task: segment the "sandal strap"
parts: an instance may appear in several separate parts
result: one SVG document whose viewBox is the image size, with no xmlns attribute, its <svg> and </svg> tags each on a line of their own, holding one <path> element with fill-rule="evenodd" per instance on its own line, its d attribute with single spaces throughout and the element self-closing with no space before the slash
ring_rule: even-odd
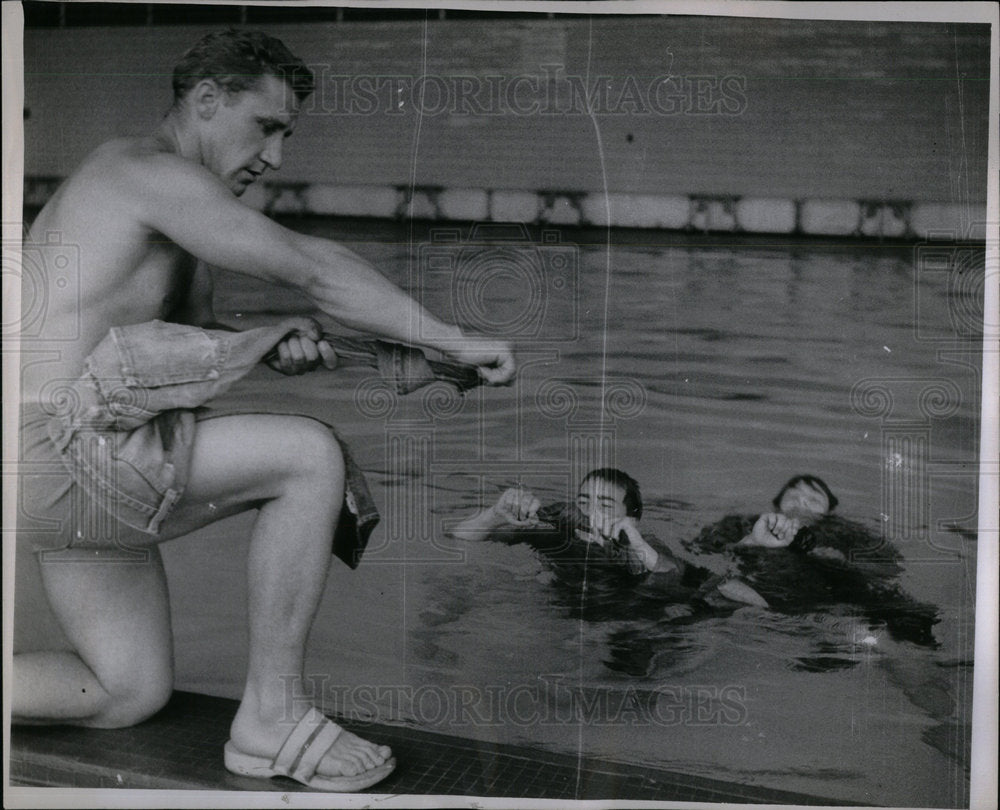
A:
<svg viewBox="0 0 1000 810">
<path fill-rule="evenodd" d="M 298 774 L 303 771 L 302 762 L 307 756 L 311 762 L 314 756 L 310 754 L 314 747 L 319 748 L 320 752 L 312 767 L 308 778 L 312 776 L 321 758 L 333 744 L 341 732 L 341 728 L 329 720 L 318 710 L 311 707 L 289 734 L 273 761 L 272 767 L 278 773 L 299 778 Z M 316 744 L 321 735 L 324 741 L 330 736 L 323 731 L 332 728 L 333 738 L 323 748 Z"/>
<path fill-rule="evenodd" d="M 297 780 L 307 783 L 314 777 L 320 762 L 334 744 L 342 732 L 342 727 L 328 720 L 320 729 L 318 733 L 312 738 L 303 752 L 298 765 L 290 775 Z"/>
</svg>

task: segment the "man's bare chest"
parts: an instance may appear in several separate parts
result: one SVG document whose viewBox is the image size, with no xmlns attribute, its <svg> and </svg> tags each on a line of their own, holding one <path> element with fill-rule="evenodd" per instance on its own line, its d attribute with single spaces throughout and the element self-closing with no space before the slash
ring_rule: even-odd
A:
<svg viewBox="0 0 1000 810">
<path fill-rule="evenodd" d="M 196 264 L 193 258 L 175 244 L 167 240 L 158 241 L 154 238 L 128 274 L 133 300 L 142 301 L 142 308 L 154 317 L 165 318 L 173 311 L 183 306 L 188 298 Z"/>
</svg>

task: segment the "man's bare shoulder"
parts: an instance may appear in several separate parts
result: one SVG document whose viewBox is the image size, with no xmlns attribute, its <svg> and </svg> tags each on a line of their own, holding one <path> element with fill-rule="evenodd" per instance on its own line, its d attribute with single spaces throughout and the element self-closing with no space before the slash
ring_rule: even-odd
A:
<svg viewBox="0 0 1000 810">
<path fill-rule="evenodd" d="M 222 185 L 208 170 L 192 161 L 177 155 L 167 149 L 153 137 L 119 138 L 106 142 L 92 152 L 81 165 L 76 174 L 82 179 L 93 180 L 115 186 L 121 193 L 141 187 L 145 192 L 153 191 L 174 180 L 178 182 L 199 182 L 213 187 Z"/>
<path fill-rule="evenodd" d="M 91 152 L 78 166 L 40 214 L 32 230 L 59 230 L 79 238 L 97 228 L 105 235 L 110 230 L 130 234 L 136 229 L 162 231 L 163 211 L 177 211 L 180 216 L 196 197 L 222 208 L 235 199 L 207 169 L 166 149 L 153 137 L 139 138 L 119 138 L 104 143 Z"/>
</svg>

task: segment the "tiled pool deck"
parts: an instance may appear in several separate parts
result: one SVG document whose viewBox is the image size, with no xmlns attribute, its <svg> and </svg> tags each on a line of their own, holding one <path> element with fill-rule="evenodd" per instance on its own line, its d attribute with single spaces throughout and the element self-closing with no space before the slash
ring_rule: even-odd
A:
<svg viewBox="0 0 1000 810">
<path fill-rule="evenodd" d="M 392 745 L 399 764 L 394 774 L 367 792 L 375 794 L 461 796 L 566 800 L 629 800 L 804 804 L 822 805 L 839 804 L 829 799 L 678 774 L 659 769 L 551 753 L 526 747 L 488 743 L 401 727 L 344 722 L 345 727 Z M 223 768 L 221 754 L 236 707 L 235 701 L 177 691 L 166 708 L 151 720 L 130 729 L 100 730 L 65 727 L 15 727 L 11 733 L 10 782 L 16 786 L 176 790 L 265 791 L 295 792 L 306 788 L 286 779 L 260 780 L 232 775 Z"/>
</svg>

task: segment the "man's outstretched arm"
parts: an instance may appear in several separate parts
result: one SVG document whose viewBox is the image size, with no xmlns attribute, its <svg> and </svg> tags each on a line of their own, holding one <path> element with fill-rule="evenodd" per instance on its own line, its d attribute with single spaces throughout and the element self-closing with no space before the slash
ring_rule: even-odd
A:
<svg viewBox="0 0 1000 810">
<path fill-rule="evenodd" d="M 400 341 L 443 351 L 461 361 L 478 366 L 483 377 L 490 383 L 505 383 L 514 376 L 514 359 L 509 345 L 503 341 L 464 335 L 459 328 L 437 319 L 355 253 L 333 241 L 296 233 L 240 203 L 219 180 L 202 167 L 172 155 L 160 154 L 138 160 L 125 171 L 131 197 L 141 206 L 140 220 L 207 264 L 300 289 L 326 314 L 346 326 Z"/>
</svg>

